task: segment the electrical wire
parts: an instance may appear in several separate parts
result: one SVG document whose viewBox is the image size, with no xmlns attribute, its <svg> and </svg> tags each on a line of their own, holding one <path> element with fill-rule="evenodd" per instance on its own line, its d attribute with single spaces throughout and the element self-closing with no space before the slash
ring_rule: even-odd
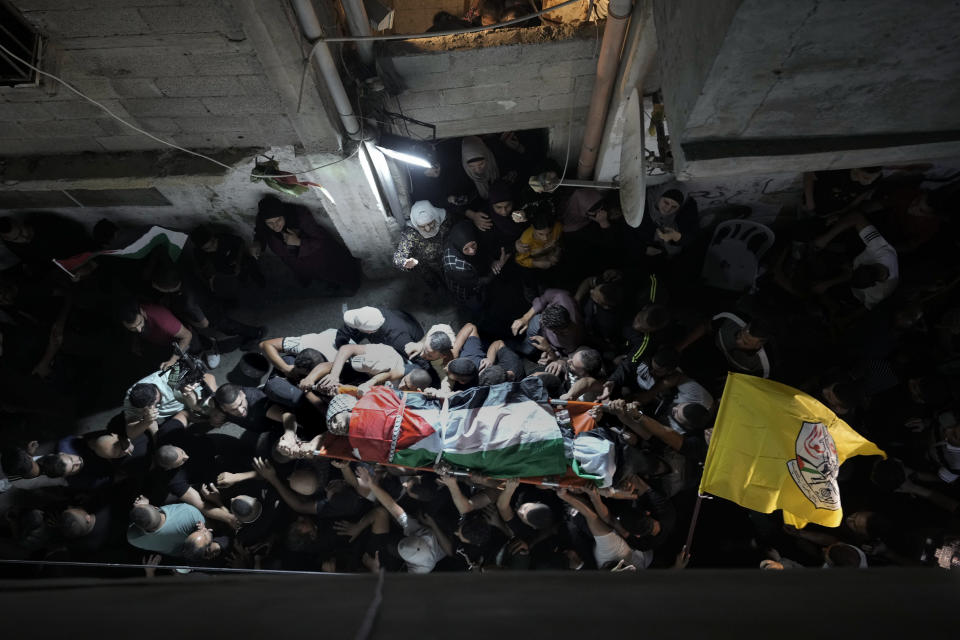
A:
<svg viewBox="0 0 960 640">
<path fill-rule="evenodd" d="M 41 75 L 49 78 L 61 84 L 78 96 L 102 110 L 108 115 L 127 127 L 161 144 L 208 161 L 230 171 L 238 170 L 237 168 L 205 155 L 160 138 L 140 128 L 119 116 L 103 104 L 87 95 L 66 81 L 59 77 L 43 70 L 16 55 L 0 43 L 0 50 L 17 61 Z M 272 178 L 295 177 L 306 175 L 315 171 L 344 161 L 356 154 L 356 150 L 354 153 L 335 161 L 299 172 L 278 174 L 265 174 L 251 173 L 251 177 L 264 178 Z"/>
<path fill-rule="evenodd" d="M 318 571 L 310 571 L 217 567 L 201 567 L 189 565 L 154 565 L 139 563 L 117 563 L 66 561 L 34 560 L 0 559 L 0 564 L 42 566 L 114 568 L 119 569 L 156 569 L 183 570 L 216 573 L 232 573 L 280 575 L 354 575 L 350 574 Z"/>
</svg>

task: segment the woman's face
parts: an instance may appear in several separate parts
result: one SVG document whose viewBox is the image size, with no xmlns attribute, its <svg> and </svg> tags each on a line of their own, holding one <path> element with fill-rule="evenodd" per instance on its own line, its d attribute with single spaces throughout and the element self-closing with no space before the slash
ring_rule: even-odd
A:
<svg viewBox="0 0 960 640">
<path fill-rule="evenodd" d="M 478 245 L 476 241 L 470 241 L 462 248 L 462 252 L 464 255 L 471 256 L 475 255 L 477 253 Z"/>
<path fill-rule="evenodd" d="M 264 221 L 267 227 L 274 232 L 278 233 L 282 231 L 285 225 L 285 220 L 282 215 L 277 217 L 268 218 Z"/>
<path fill-rule="evenodd" d="M 670 215 L 676 212 L 681 204 L 671 198 L 661 197 L 658 202 L 658 208 L 662 215 Z"/>
<path fill-rule="evenodd" d="M 486 166 L 486 159 L 477 159 L 467 163 L 468 168 L 472 174 L 476 178 L 480 178 L 484 177 Z"/>
<path fill-rule="evenodd" d="M 495 214 L 505 217 L 510 215 L 513 210 L 513 201 L 503 201 L 492 204 L 492 209 Z"/>
<path fill-rule="evenodd" d="M 431 221 L 422 225 L 418 225 L 418 229 L 425 234 L 430 234 L 435 232 L 438 226 L 437 221 Z"/>
</svg>

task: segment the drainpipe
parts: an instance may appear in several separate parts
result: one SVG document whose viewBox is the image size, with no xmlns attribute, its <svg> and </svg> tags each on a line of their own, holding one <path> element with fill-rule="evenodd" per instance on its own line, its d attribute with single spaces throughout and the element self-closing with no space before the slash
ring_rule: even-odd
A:
<svg viewBox="0 0 960 640">
<path fill-rule="evenodd" d="M 656 34 L 652 12 L 653 0 L 639 0 L 634 10 L 625 42 L 617 79 L 606 117 L 606 121 L 595 168 L 595 179 L 600 180 L 609 180 L 619 173 L 621 147 L 624 136 L 624 107 L 631 92 L 636 86 L 642 98 L 644 91 L 644 81 L 650 70 L 655 59 L 657 48 Z"/>
<path fill-rule="evenodd" d="M 607 110 L 617 74 L 619 60 L 632 8 L 632 0 L 610 0 L 608 13 L 597 66 L 597 73 L 587 118 L 584 136 L 578 163 L 578 178 L 584 179 L 592 178 L 603 133 Z"/>
<path fill-rule="evenodd" d="M 350 33 L 354 36 L 372 36 L 373 34 L 365 7 L 362 0 L 342 0 L 341 3 L 343 8 Z M 359 41 L 355 43 L 356 45 L 358 54 L 365 65 L 372 65 L 374 61 L 373 47 L 374 43 L 371 41 Z"/>
<path fill-rule="evenodd" d="M 332 98 L 347 135 L 352 139 L 357 140 L 361 139 L 361 128 L 343 84 L 328 45 L 324 43 L 314 46 L 313 53 L 314 60 L 324 80 L 326 87 Z M 304 35 L 313 46 L 323 35 L 323 31 L 313 6 L 311 0 L 291 0 Z"/>
</svg>

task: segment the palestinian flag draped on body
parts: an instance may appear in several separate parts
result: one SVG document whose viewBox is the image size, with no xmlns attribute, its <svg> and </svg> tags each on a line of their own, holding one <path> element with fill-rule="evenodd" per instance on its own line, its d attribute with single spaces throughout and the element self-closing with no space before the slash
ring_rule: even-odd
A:
<svg viewBox="0 0 960 640">
<path fill-rule="evenodd" d="M 861 436 L 823 404 L 810 396 L 783 384 L 753 376 L 729 373 L 710 442 L 699 492 L 728 499 L 747 508 L 767 514 L 782 508 L 784 522 L 800 528 L 811 522 L 830 527 L 839 526 L 843 518 L 837 479 L 839 467 L 848 458 L 859 455 L 886 455 L 875 445 Z"/>
<path fill-rule="evenodd" d="M 563 475 L 567 468 L 564 440 L 542 385 L 537 380 L 523 383 L 506 383 L 489 387 L 478 387 L 454 394 L 445 402 L 416 393 L 400 393 L 383 386 L 374 387 L 360 399 L 351 411 L 348 440 L 354 457 L 371 462 L 386 462 L 411 467 L 429 466 L 440 459 L 487 475 L 501 477 L 526 477 Z"/>
<path fill-rule="evenodd" d="M 103 255 L 133 259 L 143 259 L 158 247 L 164 247 L 171 260 L 175 262 L 179 257 L 188 237 L 186 234 L 157 226 L 153 226 L 146 233 L 129 245 L 120 249 L 105 250 L 81 253 L 70 257 L 54 260 L 54 262 L 72 276 L 77 269 L 90 260 L 98 256 Z"/>
</svg>

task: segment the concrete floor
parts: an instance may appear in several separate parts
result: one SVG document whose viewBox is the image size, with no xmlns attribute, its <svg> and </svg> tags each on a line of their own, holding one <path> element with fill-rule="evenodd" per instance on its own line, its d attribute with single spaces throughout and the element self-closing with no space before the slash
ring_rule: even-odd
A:
<svg viewBox="0 0 960 640">
<path fill-rule="evenodd" d="M 406 310 L 413 314 L 427 330 L 433 324 L 442 322 L 458 326 L 468 318 L 458 319 L 457 311 L 445 292 L 431 290 L 416 277 L 397 272 L 394 278 L 364 281 L 358 292 L 352 297 L 335 297 L 320 295 L 320 286 L 314 285 L 305 288 L 290 282 L 285 266 L 271 254 L 261 257 L 261 267 L 267 279 L 267 289 L 249 288 L 242 292 L 238 305 L 231 313 L 235 319 L 251 325 L 267 325 L 267 337 L 296 336 L 341 326 L 344 304 L 349 308 L 371 306 Z M 118 389 L 117 406 L 81 416 L 78 423 L 78 433 L 100 429 L 118 409 L 123 393 L 135 380 L 121 380 L 106 378 L 100 383 Z M 221 364 L 213 371 L 219 385 L 228 381 L 226 377 L 244 353 L 238 350 L 222 356 Z"/>
</svg>

